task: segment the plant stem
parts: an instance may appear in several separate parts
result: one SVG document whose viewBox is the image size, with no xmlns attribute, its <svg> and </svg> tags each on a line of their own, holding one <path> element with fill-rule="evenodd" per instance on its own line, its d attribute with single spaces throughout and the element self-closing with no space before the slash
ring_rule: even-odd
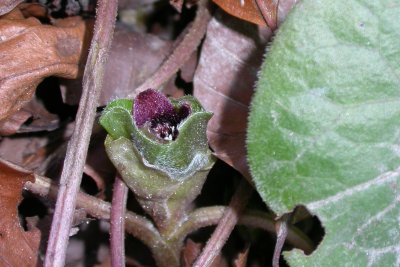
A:
<svg viewBox="0 0 400 267">
<path fill-rule="evenodd" d="M 91 133 L 96 112 L 97 103 L 101 92 L 103 81 L 104 68 L 108 52 L 111 46 L 111 41 L 113 34 L 118 3 L 118 0 L 100 0 L 98 7 L 92 42 L 85 69 L 83 80 L 83 91 L 82 96 L 77 114 L 75 128 L 67 149 L 64 165 L 60 180 L 60 188 L 57 199 L 44 265 L 46 267 L 60 267 L 64 266 L 70 230 L 76 203 L 76 199 L 81 180 Z"/>
<path fill-rule="evenodd" d="M 161 65 L 154 74 L 127 96 L 127 98 L 134 98 L 139 93 L 150 88 L 157 89 L 171 77 L 176 72 L 177 72 L 190 57 L 192 53 L 196 50 L 206 32 L 207 26 L 211 16 L 207 6 L 209 2 L 206 0 L 199 0 L 197 9 L 198 8 L 196 16 L 191 27 L 180 42 L 176 46 L 172 53 L 168 57 Z"/>
<path fill-rule="evenodd" d="M 246 180 L 242 179 L 240 183 L 238 188 L 232 198 L 228 208 L 225 211 L 214 232 L 200 255 L 193 265 L 195 267 L 207 267 L 212 264 L 215 257 L 219 255 L 222 248 L 232 231 L 238 221 L 239 217 L 247 204 L 250 197 L 252 193 L 253 189 Z"/>
<path fill-rule="evenodd" d="M 174 254 L 166 243 L 152 223 L 145 218 L 129 211 L 125 214 L 125 225 L 126 231 L 135 237 L 140 240 L 150 248 L 156 261 L 163 261 L 166 255 Z M 168 240 L 175 240 L 174 244 L 182 243 L 183 239 L 190 233 L 204 227 L 218 224 L 227 208 L 226 206 L 214 206 L 210 207 L 199 208 L 190 213 L 187 219 L 172 236 L 168 237 Z M 111 204 L 95 197 L 79 192 L 77 198 L 77 208 L 85 210 L 90 215 L 96 218 L 108 220 L 110 217 Z M 258 211 L 248 211 L 239 218 L 238 224 L 261 229 L 276 234 L 274 217 L 269 213 Z M 48 199 L 56 199 L 58 187 L 48 178 L 35 174 L 35 182 L 27 182 L 24 187 L 28 191 Z M 294 227 L 289 225 L 288 231 L 287 242 L 309 254 L 313 251 L 314 246 L 311 240 Z"/>
<path fill-rule="evenodd" d="M 125 266 L 125 249 L 124 245 L 125 233 L 125 221 L 126 205 L 128 193 L 128 188 L 118 175 L 116 175 L 114 185 L 112 201 L 111 210 L 110 225 L 111 223 L 110 232 L 111 261 L 111 267 L 121 267 Z"/>
<path fill-rule="evenodd" d="M 276 225 L 277 239 L 274 251 L 272 262 L 272 266 L 275 267 L 279 267 L 279 261 L 282 249 L 287 237 L 288 233 L 288 221 L 290 217 L 289 215 L 285 214 L 278 220 Z"/>
<path fill-rule="evenodd" d="M 215 206 L 209 207 L 199 208 L 193 211 L 179 229 L 171 239 L 174 238 L 180 242 L 190 233 L 195 231 L 201 228 L 217 224 L 227 208 L 226 206 Z M 257 211 L 247 211 L 239 217 L 238 225 L 243 225 L 250 227 L 262 229 L 276 235 L 276 222 L 273 217 L 273 215 L 265 212 Z M 291 244 L 292 246 L 303 250 L 306 254 L 310 254 L 314 250 L 314 245 L 311 240 L 295 227 L 289 225 L 288 228 L 287 242 Z"/>
<path fill-rule="evenodd" d="M 175 256 L 175 253 L 169 246 L 161 236 L 158 231 L 150 221 L 144 217 L 128 211 L 125 215 L 125 227 L 126 231 L 144 243 L 151 251 L 155 260 L 159 266 L 169 267 L 178 265 L 178 260 Z M 109 220 L 110 218 L 111 205 L 107 202 L 86 194 L 78 191 L 76 208 L 85 210 L 88 214 L 96 218 L 101 219 Z M 35 183 L 27 182 L 24 187 L 27 190 L 37 195 L 39 195 L 48 199 L 56 199 L 59 187 L 52 183 L 51 179 L 35 174 Z"/>
</svg>

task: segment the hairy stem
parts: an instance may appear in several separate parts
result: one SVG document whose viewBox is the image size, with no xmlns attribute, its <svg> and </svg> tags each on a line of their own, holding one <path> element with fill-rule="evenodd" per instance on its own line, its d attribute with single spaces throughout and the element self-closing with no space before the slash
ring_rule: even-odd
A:
<svg viewBox="0 0 400 267">
<path fill-rule="evenodd" d="M 288 233 L 288 221 L 290 217 L 289 215 L 284 215 L 283 217 L 278 220 L 276 225 L 277 231 L 276 229 L 277 235 L 277 240 L 274 251 L 272 262 L 272 266 L 275 267 L 279 267 L 279 261 L 283 246 L 286 240 Z"/>
<path fill-rule="evenodd" d="M 238 221 L 239 217 L 247 204 L 250 197 L 252 193 L 253 189 L 246 180 L 242 179 L 240 183 L 238 188 L 232 198 L 228 208 L 225 211 L 214 232 L 200 255 L 193 265 L 195 267 L 207 267 L 212 264 L 215 257 L 219 255 L 222 248 L 232 231 Z"/>
<path fill-rule="evenodd" d="M 200 0 L 198 4 L 198 8 L 196 16 L 191 26 L 191 27 L 182 39 L 176 46 L 172 53 L 168 57 L 161 65 L 153 75 L 126 97 L 129 98 L 134 98 L 139 93 L 150 88 L 157 89 L 164 83 L 176 72 L 177 72 L 190 57 L 192 53 L 196 50 L 206 32 L 208 23 L 211 18 L 211 15 L 207 7 L 209 1 L 205 0 Z"/>
<path fill-rule="evenodd" d="M 144 243 L 151 251 L 158 266 L 170 267 L 178 265 L 178 260 L 175 255 L 175 253 L 169 246 L 161 236 L 158 231 L 150 221 L 144 217 L 128 211 L 125 215 L 125 230 Z M 76 208 L 85 210 L 89 215 L 99 219 L 110 220 L 111 207 L 110 203 L 78 191 Z M 24 187 L 27 190 L 35 194 L 48 199 L 56 199 L 59 188 L 57 185 L 53 184 L 50 179 L 36 174 L 34 174 L 35 182 L 27 182 Z"/>
<path fill-rule="evenodd" d="M 108 52 L 111 46 L 111 41 L 113 34 L 118 3 L 118 0 L 100 0 L 98 7 L 94 33 L 85 69 L 83 80 L 83 91 L 78 111 L 74 132 L 68 146 L 62 174 L 60 180 L 60 189 L 58 195 L 45 259 L 44 266 L 49 267 L 60 267 L 64 266 L 71 225 L 75 208 L 77 195 L 81 181 L 91 133 L 96 112 L 96 108 L 102 87 L 104 68 Z"/>
<path fill-rule="evenodd" d="M 173 253 L 152 223 L 144 217 L 128 211 L 125 215 L 125 230 L 140 240 L 150 248 L 157 263 L 168 257 Z M 215 206 L 211 207 L 198 208 L 189 214 L 187 219 L 169 239 L 177 241 L 173 243 L 182 243 L 185 237 L 191 233 L 201 228 L 218 224 L 227 208 L 226 206 Z M 110 220 L 111 204 L 95 197 L 79 192 L 77 198 L 77 208 L 85 210 L 89 215 L 99 219 Z M 238 224 L 250 227 L 262 229 L 273 234 L 276 233 L 275 226 L 276 222 L 271 214 L 259 211 L 246 211 L 239 219 Z M 35 174 L 35 182 L 27 182 L 24 188 L 29 191 L 35 194 L 48 199 L 55 199 L 58 191 L 58 186 L 52 183 L 51 179 Z M 294 227 L 289 225 L 288 228 L 287 242 L 293 246 L 303 250 L 306 254 L 310 254 L 315 248 L 311 240 Z"/>
<path fill-rule="evenodd" d="M 125 233 L 125 221 L 126 205 L 128 193 L 128 188 L 118 175 L 115 178 L 113 193 L 111 211 L 110 225 L 111 223 L 110 232 L 111 261 L 111 267 L 121 267 L 125 266 L 125 249 L 124 245 Z"/>
<path fill-rule="evenodd" d="M 187 235 L 201 228 L 214 225 L 218 223 L 227 208 L 226 206 L 215 206 L 209 207 L 199 208 L 193 211 L 179 229 L 179 231 L 175 232 L 173 238 L 182 242 Z M 276 222 L 274 219 L 273 215 L 265 212 L 257 211 L 247 211 L 239 217 L 238 225 L 244 225 L 248 227 L 258 228 L 269 232 L 276 235 Z M 288 229 L 286 241 L 294 247 L 301 249 L 307 254 L 310 254 L 315 248 L 313 243 L 311 240 L 295 227 L 288 225 Z"/>
</svg>

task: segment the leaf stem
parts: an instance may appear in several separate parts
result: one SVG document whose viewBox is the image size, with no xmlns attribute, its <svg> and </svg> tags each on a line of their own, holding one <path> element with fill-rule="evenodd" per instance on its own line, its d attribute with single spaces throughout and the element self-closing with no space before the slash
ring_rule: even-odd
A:
<svg viewBox="0 0 400 267">
<path fill-rule="evenodd" d="M 217 224 L 227 208 L 226 206 L 214 206 L 210 207 L 199 208 L 190 213 L 187 220 L 182 225 L 177 232 L 174 233 L 174 238 L 180 242 L 182 242 L 185 237 L 191 233 L 201 228 Z M 247 211 L 241 215 L 238 222 L 237 225 L 244 225 L 248 227 L 258 228 L 269 232 L 276 235 L 276 222 L 272 214 L 254 210 L 252 211 Z M 310 254 L 314 249 L 314 243 L 305 235 L 295 227 L 288 225 L 287 242 L 291 244 L 292 246 L 303 250 L 306 254 Z"/>
<path fill-rule="evenodd" d="M 235 193 L 232 198 L 228 208 L 224 212 L 224 213 L 215 230 L 202 252 L 195 262 L 193 267 L 206 267 L 210 266 L 215 258 L 219 255 L 222 248 L 232 231 L 238 221 L 239 217 L 247 204 L 250 197 L 254 189 L 248 183 L 245 179 L 242 179 Z"/>
<path fill-rule="evenodd" d="M 128 188 L 118 175 L 115 176 L 114 186 L 112 200 L 111 210 L 110 225 L 111 223 L 110 232 L 111 261 L 111 267 L 121 267 L 125 266 L 125 248 L 124 244 L 125 234 L 125 221 L 124 216 L 126 212 L 126 205 L 128 193 Z"/>
<path fill-rule="evenodd" d="M 83 91 L 78 111 L 74 132 L 68 146 L 62 174 L 60 180 L 60 188 L 56 203 L 44 265 L 46 267 L 60 267 L 64 266 L 70 230 L 76 203 L 76 199 L 81 180 L 91 133 L 96 112 L 96 108 L 102 87 L 103 81 L 104 67 L 111 44 L 117 11 L 118 1 L 114 0 L 107 1 L 99 0 L 97 15 L 92 42 L 85 69 L 83 80 Z"/>
<path fill-rule="evenodd" d="M 272 262 L 272 266 L 275 267 L 279 267 L 279 263 L 280 257 L 284 243 L 285 243 L 288 233 L 288 221 L 290 217 L 290 216 L 285 214 L 278 220 L 276 225 L 277 231 L 277 240 L 275 246 Z"/>
<path fill-rule="evenodd" d="M 200 0 L 198 4 L 196 16 L 191 27 L 182 39 L 176 46 L 172 53 L 168 57 L 161 65 L 154 74 L 127 96 L 127 98 L 134 98 L 139 93 L 150 88 L 157 89 L 171 77 L 176 72 L 177 72 L 190 57 L 192 53 L 196 50 L 206 32 L 208 23 L 211 18 L 210 12 L 208 9 L 208 0 Z"/>
</svg>

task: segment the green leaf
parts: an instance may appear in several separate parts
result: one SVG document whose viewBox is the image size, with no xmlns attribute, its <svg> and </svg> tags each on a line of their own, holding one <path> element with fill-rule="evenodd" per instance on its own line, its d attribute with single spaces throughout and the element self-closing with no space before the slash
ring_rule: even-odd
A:
<svg viewBox="0 0 400 267">
<path fill-rule="evenodd" d="M 266 57 L 252 104 L 248 132 L 248 159 L 252 175 L 258 191 L 266 203 L 279 215 L 291 211 L 297 205 L 303 205 L 320 219 L 325 230 L 325 237 L 315 252 L 308 257 L 298 250 L 285 253 L 290 266 L 400 266 L 400 197 L 399 193 L 400 153 L 400 0 L 364 1 L 345 0 L 329 1 L 303 0 L 295 8 L 280 29 Z"/>
</svg>

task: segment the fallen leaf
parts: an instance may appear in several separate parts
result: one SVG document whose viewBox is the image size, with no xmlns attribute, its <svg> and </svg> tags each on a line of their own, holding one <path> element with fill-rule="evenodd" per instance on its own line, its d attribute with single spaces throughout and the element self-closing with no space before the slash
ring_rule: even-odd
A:
<svg viewBox="0 0 400 267">
<path fill-rule="evenodd" d="M 46 77 L 53 75 L 66 78 L 77 78 L 80 61 L 83 55 L 83 42 L 86 28 L 83 20 L 78 17 L 72 17 L 56 21 L 54 25 L 42 25 L 40 21 L 33 17 L 25 18 L 20 10 L 17 8 L 0 18 L 0 59 L 4 64 L 0 64 L 0 120 L 3 120 L 16 112 L 33 97 L 37 85 Z"/>
<path fill-rule="evenodd" d="M 128 32 L 125 30 L 120 30 L 115 32 L 108 62 L 107 62 L 105 71 L 104 86 L 100 100 L 98 105 L 106 105 L 112 100 L 125 97 L 141 84 L 152 74 L 156 71 L 158 67 L 166 57 L 170 51 L 171 47 L 171 43 L 163 40 L 153 35 Z"/>
<path fill-rule="evenodd" d="M 250 247 L 248 243 L 243 250 L 239 252 L 237 256 L 234 260 L 233 265 L 235 267 L 246 267 L 247 261 L 248 256 Z"/>
<path fill-rule="evenodd" d="M 17 133 L 23 133 L 43 131 L 51 131 L 57 129 L 60 125 L 60 117 L 56 114 L 50 113 L 44 106 L 42 102 L 36 96 L 32 96 L 34 97 L 18 111 L 0 122 L 0 135 L 3 136 L 11 135 Z M 51 100 L 54 102 L 56 100 Z M 29 123 L 26 122 L 29 120 Z"/>
<path fill-rule="evenodd" d="M 257 72 L 262 60 L 267 39 L 271 36 L 271 31 L 266 32 L 264 39 L 260 37 L 259 32 L 256 26 L 228 15 L 219 11 L 208 25 L 207 35 L 202 48 L 201 56 L 194 80 L 194 94 L 200 101 L 206 110 L 214 112 L 214 114 L 208 125 L 207 133 L 210 145 L 216 156 L 241 172 L 246 177 L 250 177 L 246 161 L 245 138 L 249 103 L 253 92 L 254 83 L 257 77 Z"/>
<path fill-rule="evenodd" d="M 250 180 L 249 170 L 247 164 L 245 142 L 249 102 L 252 96 L 258 71 L 265 52 L 266 45 L 273 33 L 267 28 L 258 28 L 254 25 L 230 16 L 223 12 L 217 12 L 214 17 L 209 23 L 199 62 L 194 79 L 194 94 L 201 102 L 205 109 L 214 113 L 209 123 L 207 133 L 211 147 L 217 157 L 233 167 Z M 279 5 L 278 14 L 283 19 L 291 9 L 292 4 L 296 1 L 291 0 Z"/>
<path fill-rule="evenodd" d="M 34 96 L 31 101 L 30 101 L 25 105 L 21 108 L 20 112 L 27 112 L 31 115 L 29 124 L 21 125 L 17 132 L 20 133 L 34 132 L 43 131 L 51 131 L 57 129 L 60 125 L 60 117 L 56 114 L 51 113 L 45 108 L 43 104 L 38 98 Z M 56 102 L 55 100 L 52 101 Z"/>
<path fill-rule="evenodd" d="M 231 15 L 246 21 L 262 26 L 266 26 L 266 23 L 261 14 L 254 0 L 213 0 L 214 4 L 215 3 L 226 12 Z"/>
<path fill-rule="evenodd" d="M 145 34 L 129 31 L 118 26 L 115 31 L 109 58 L 106 64 L 103 88 L 99 101 L 99 106 L 105 106 L 111 101 L 120 98 L 124 98 L 156 71 L 160 65 L 170 52 L 172 47 L 171 43 L 151 34 Z M 81 94 L 81 82 L 78 78 L 77 80 L 68 80 L 62 81 L 62 91 L 64 102 L 70 105 L 78 105 Z"/>
<path fill-rule="evenodd" d="M 172 6 L 180 13 L 182 12 L 182 8 L 184 1 L 182 0 L 169 0 L 170 5 Z"/>
<path fill-rule="evenodd" d="M 44 5 L 37 3 L 23 3 L 19 5 L 18 8 L 22 13 L 25 18 L 29 17 L 33 17 L 43 19 L 48 18 L 48 9 Z"/>
<path fill-rule="evenodd" d="M 32 114 L 26 111 L 20 110 L 8 117 L 6 120 L 0 121 L 0 135 L 3 136 L 11 135 L 16 133 L 23 123 L 29 119 L 32 115 Z"/>
<path fill-rule="evenodd" d="M 215 3 L 226 12 L 231 15 L 246 21 L 262 26 L 271 26 L 275 28 L 277 24 L 278 25 L 283 22 L 288 12 L 298 0 L 287 0 L 283 1 L 269 0 L 263 0 L 263 6 L 259 7 L 254 0 L 213 0 L 214 4 Z M 263 12 L 267 15 L 266 19 L 269 20 L 267 25 L 266 21 L 261 14 L 260 8 L 264 8 Z M 275 10 L 270 10 L 274 5 L 278 5 Z"/>
<path fill-rule="evenodd" d="M 9 12 L 16 7 L 19 3 L 23 2 L 23 0 L 3 0 L 1 4 L 0 2 L 0 16 L 5 14 Z"/>
<path fill-rule="evenodd" d="M 19 222 L 18 213 L 18 206 L 22 199 L 22 195 L 21 195 L 24 184 L 28 181 L 33 181 L 34 179 L 31 173 L 22 170 L 18 167 L 0 159 L 0 208 L 2 211 L 2 215 L 0 219 L 1 228 L 0 229 L 0 266 L 37 266 L 38 260 L 38 251 L 40 240 L 40 231 L 36 229 L 28 231 L 24 231 Z"/>
<path fill-rule="evenodd" d="M 190 239 L 188 239 L 183 249 L 182 248 L 181 262 L 181 266 L 184 267 L 188 267 L 192 266 L 197 257 L 199 256 L 202 248 L 202 245 L 193 241 Z"/>
</svg>

